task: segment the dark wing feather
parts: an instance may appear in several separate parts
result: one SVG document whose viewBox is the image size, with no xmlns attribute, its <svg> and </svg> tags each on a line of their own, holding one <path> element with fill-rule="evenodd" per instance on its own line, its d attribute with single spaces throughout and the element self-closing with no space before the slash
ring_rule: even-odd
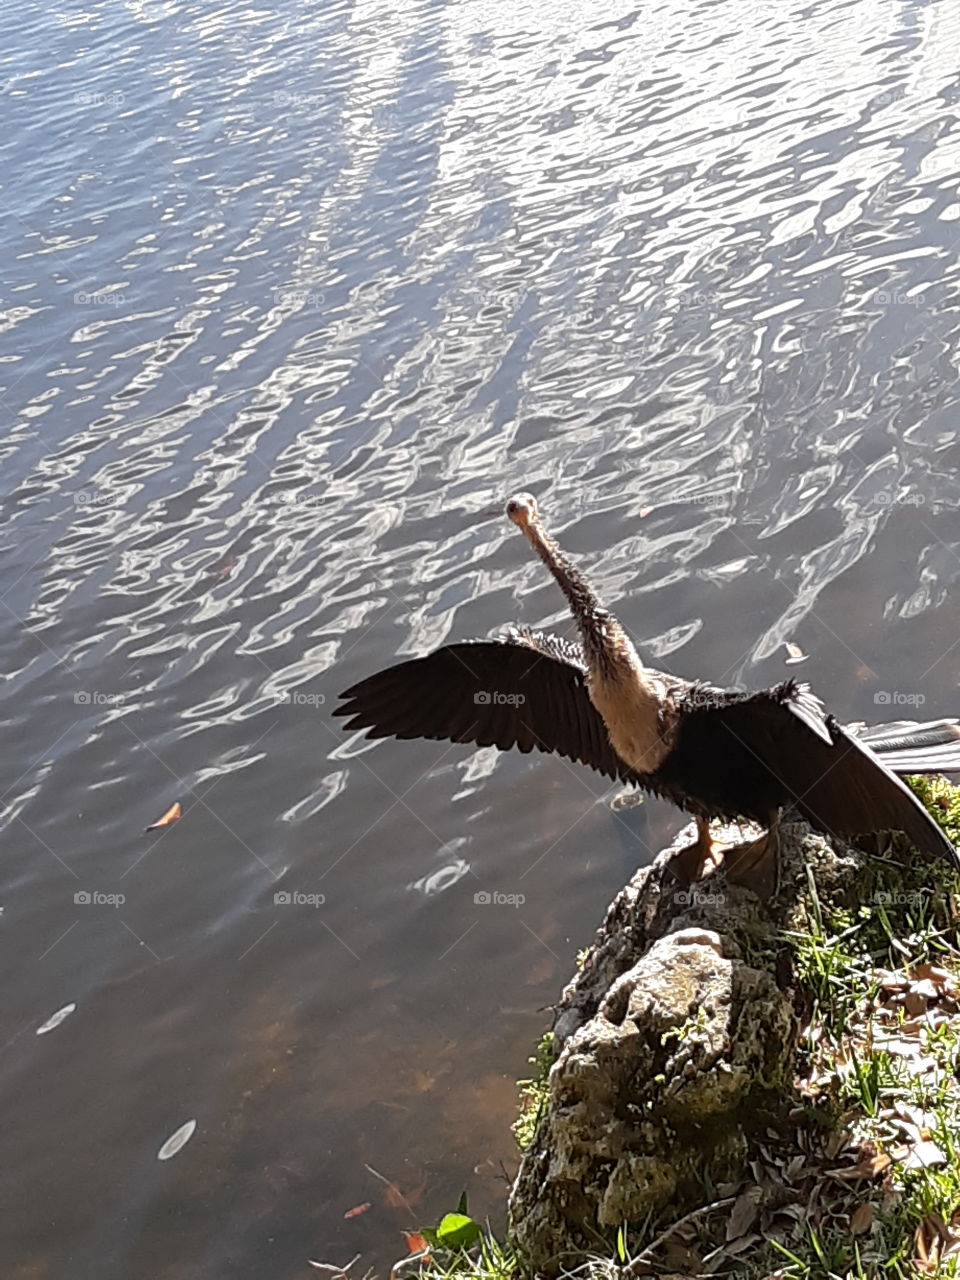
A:
<svg viewBox="0 0 960 1280">
<path fill-rule="evenodd" d="M 715 761 L 717 778 L 712 784 L 734 808 L 753 817 L 762 806 L 792 803 L 815 828 L 841 837 L 884 830 L 903 831 L 917 848 L 960 867 L 960 856 L 915 795 L 868 746 L 846 732 L 832 717 L 826 716 L 807 686 L 790 681 L 757 694 L 723 694 L 712 707 L 693 704 L 683 713 L 677 748 L 688 756 L 694 748 L 706 754 L 705 770 Z"/>
<path fill-rule="evenodd" d="M 637 776 L 613 751 L 601 718 L 586 693 L 585 668 L 578 646 L 560 638 L 518 628 L 492 640 L 462 642 L 444 646 L 424 657 L 403 662 L 358 682 L 342 695 L 345 700 L 332 714 L 347 718 L 346 729 L 367 729 L 367 737 L 427 738 L 509 749 L 552 751 L 622 781 L 635 781 Z"/>
</svg>

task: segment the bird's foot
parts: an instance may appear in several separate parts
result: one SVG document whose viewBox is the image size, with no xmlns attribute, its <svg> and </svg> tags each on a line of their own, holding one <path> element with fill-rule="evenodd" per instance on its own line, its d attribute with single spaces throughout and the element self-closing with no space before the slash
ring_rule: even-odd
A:
<svg viewBox="0 0 960 1280">
<path fill-rule="evenodd" d="M 697 837 L 694 842 L 678 851 L 669 861 L 669 869 L 676 879 L 681 888 L 685 888 L 711 874 L 719 868 L 723 860 L 722 847 L 713 840 L 708 821 L 697 818 Z"/>
<path fill-rule="evenodd" d="M 778 823 L 772 823 L 767 833 L 756 840 L 726 849 L 724 857 L 724 864 L 729 882 L 749 888 L 764 902 L 776 895 L 779 884 L 779 840 Z"/>
</svg>

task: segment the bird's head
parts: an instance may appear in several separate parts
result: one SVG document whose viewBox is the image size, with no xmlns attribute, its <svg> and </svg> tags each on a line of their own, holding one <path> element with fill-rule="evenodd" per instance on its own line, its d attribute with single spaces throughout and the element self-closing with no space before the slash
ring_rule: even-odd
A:
<svg viewBox="0 0 960 1280">
<path fill-rule="evenodd" d="M 537 522 L 539 513 L 536 501 L 531 494 L 525 492 L 513 495 L 506 504 L 506 514 L 513 523 L 523 530 Z"/>
</svg>

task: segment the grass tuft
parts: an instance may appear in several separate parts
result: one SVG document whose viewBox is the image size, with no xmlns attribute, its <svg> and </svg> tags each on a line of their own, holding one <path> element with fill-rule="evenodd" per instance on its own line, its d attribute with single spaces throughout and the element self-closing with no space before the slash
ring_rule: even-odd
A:
<svg viewBox="0 0 960 1280">
<path fill-rule="evenodd" d="M 548 1097 L 549 1072 L 557 1057 L 552 1031 L 547 1031 L 540 1039 L 533 1054 L 528 1060 L 534 1071 L 532 1077 L 518 1081 L 518 1089 L 520 1097 L 520 1112 L 512 1127 L 513 1134 L 521 1151 L 526 1151 L 532 1143 L 537 1124 Z"/>
</svg>

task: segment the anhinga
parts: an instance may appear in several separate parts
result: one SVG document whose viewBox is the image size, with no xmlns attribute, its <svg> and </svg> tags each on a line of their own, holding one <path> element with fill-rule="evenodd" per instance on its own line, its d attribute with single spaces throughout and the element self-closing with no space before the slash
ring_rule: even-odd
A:
<svg viewBox="0 0 960 1280">
<path fill-rule="evenodd" d="M 848 730 L 827 713 L 807 685 L 790 680 L 754 693 L 723 689 L 646 668 L 623 629 L 543 527 L 534 498 L 522 493 L 507 503 L 507 512 L 548 568 L 568 600 L 582 644 L 516 626 L 494 638 L 445 645 L 425 657 L 401 663 L 354 684 L 333 714 L 348 717 L 347 729 L 367 728 L 367 737 L 423 738 L 556 753 L 670 800 L 696 817 L 699 868 L 711 861 L 710 819 L 750 820 L 766 828 L 766 836 L 736 851 L 735 872 L 769 893 L 776 881 L 780 807 L 791 804 L 815 829 L 844 838 L 879 831 L 902 831 L 917 849 L 960 867 L 960 855 L 898 774 L 960 771 L 960 728 L 956 720 Z"/>
</svg>

